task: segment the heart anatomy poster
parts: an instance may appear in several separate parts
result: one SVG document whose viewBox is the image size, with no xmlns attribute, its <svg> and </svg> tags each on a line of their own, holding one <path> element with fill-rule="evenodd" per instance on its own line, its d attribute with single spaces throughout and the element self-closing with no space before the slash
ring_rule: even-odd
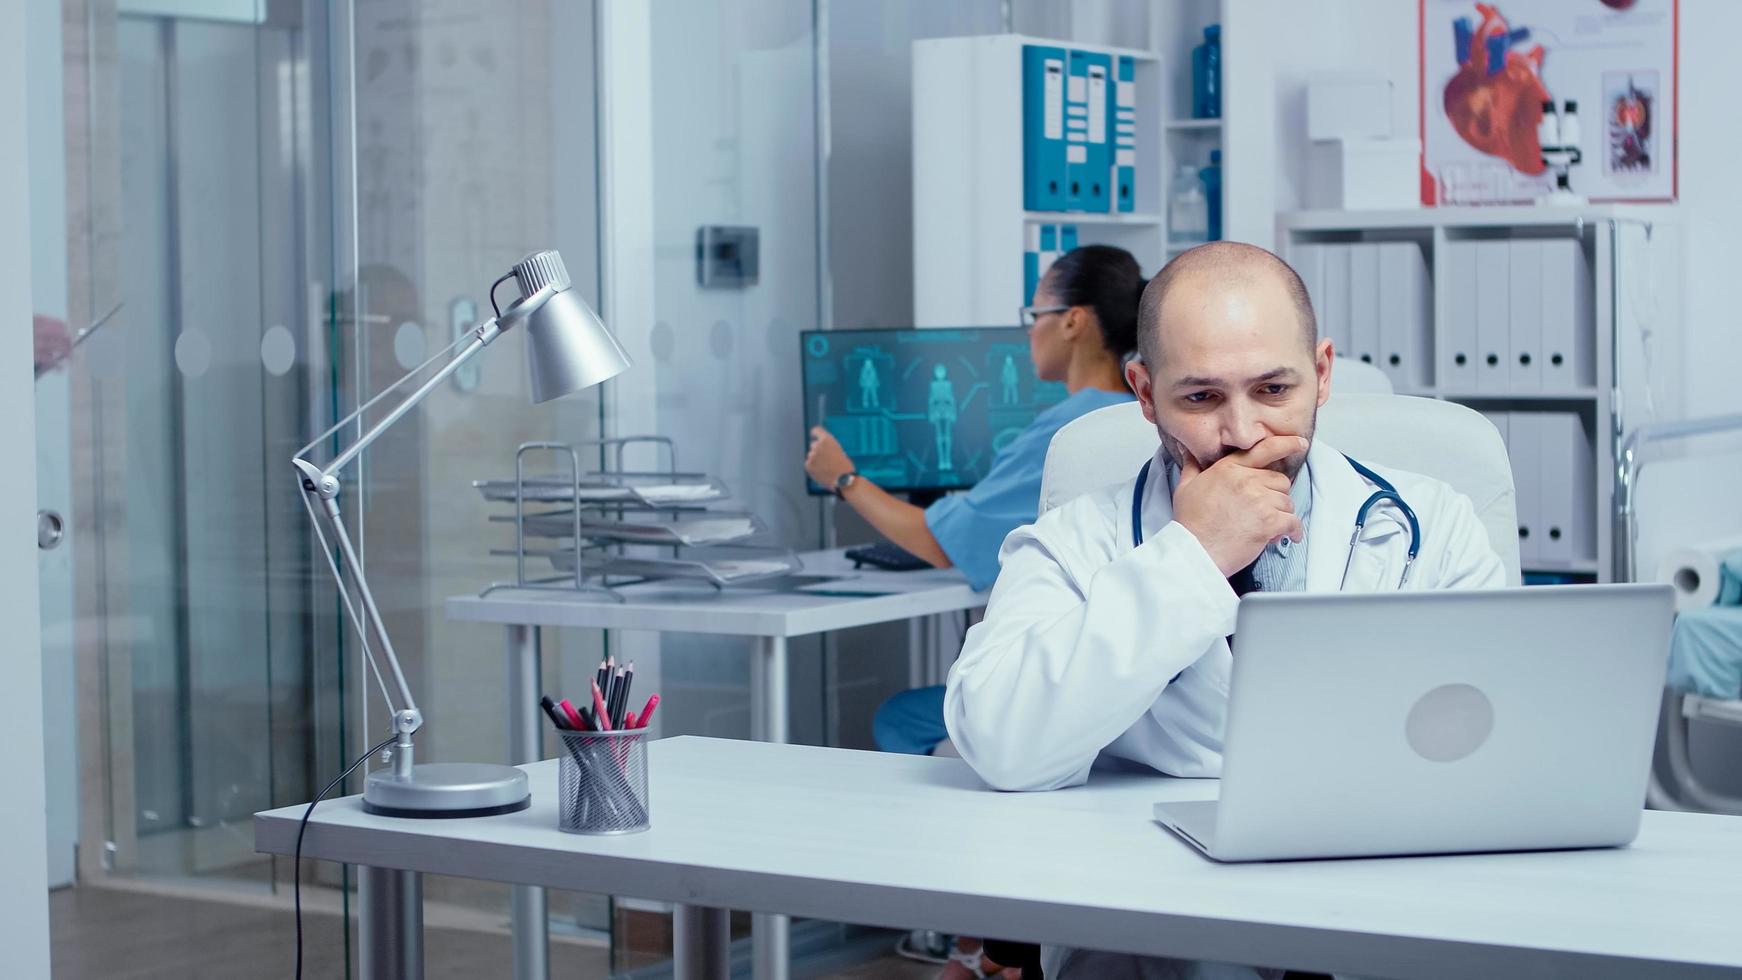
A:
<svg viewBox="0 0 1742 980">
<path fill-rule="evenodd" d="M 1542 199 L 1563 183 L 1571 195 L 1594 201 L 1669 201 L 1676 197 L 1676 60 L 1677 0 L 1421 0 L 1423 203 L 1448 205 L 1522 203 Z"/>
</svg>

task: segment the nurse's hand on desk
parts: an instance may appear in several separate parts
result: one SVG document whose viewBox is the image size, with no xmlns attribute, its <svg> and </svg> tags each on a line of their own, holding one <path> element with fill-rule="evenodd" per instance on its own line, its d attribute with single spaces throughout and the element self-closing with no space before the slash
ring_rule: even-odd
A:
<svg viewBox="0 0 1742 980">
<path fill-rule="evenodd" d="M 1304 526 L 1294 513 L 1288 476 L 1266 467 L 1304 451 L 1309 443 L 1303 437 L 1278 435 L 1265 438 L 1246 451 L 1230 454 L 1201 470 L 1191 459 L 1181 460 L 1181 477 L 1173 499 L 1175 519 L 1195 536 L 1226 577 L 1232 575 L 1256 559 L 1270 542 L 1286 536 L 1298 541 L 1304 537 Z"/>
<path fill-rule="evenodd" d="M 804 464 L 807 474 L 821 486 L 833 488 L 841 475 L 854 471 L 854 464 L 836 439 L 822 425 L 811 428 L 811 444 Z"/>
</svg>

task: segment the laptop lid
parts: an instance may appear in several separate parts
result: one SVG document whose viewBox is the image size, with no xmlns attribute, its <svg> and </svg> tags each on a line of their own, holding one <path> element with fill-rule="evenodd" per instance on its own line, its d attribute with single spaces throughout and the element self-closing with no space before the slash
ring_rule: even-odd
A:
<svg viewBox="0 0 1742 980">
<path fill-rule="evenodd" d="M 1216 836 L 1216 857 L 1230 860 L 1599 846 L 1627 843 L 1637 832 L 1645 794 L 1673 615 L 1672 591 L 1661 585 L 1600 585 L 1362 594 L 1254 594 L 1240 604 Z"/>
</svg>

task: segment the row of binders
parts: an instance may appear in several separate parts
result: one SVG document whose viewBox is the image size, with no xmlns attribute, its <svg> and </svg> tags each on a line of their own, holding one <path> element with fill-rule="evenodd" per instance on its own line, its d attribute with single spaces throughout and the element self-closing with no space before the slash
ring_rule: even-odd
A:
<svg viewBox="0 0 1742 980">
<path fill-rule="evenodd" d="M 1024 207 L 1030 211 L 1130 212 L 1135 204 L 1137 90 L 1133 58 L 1043 45 L 1023 46 L 1023 109 Z"/>
<path fill-rule="evenodd" d="M 1484 412 L 1500 432 L 1507 447 L 1515 483 L 1521 565 L 1526 569 L 1593 560 L 1596 556 L 1596 510 L 1594 440 L 1578 413 L 1553 411 Z"/>
<path fill-rule="evenodd" d="M 1595 386 L 1595 338 L 1591 273 L 1578 241 L 1571 239 L 1516 239 L 1488 241 L 1456 241 L 1447 243 L 1443 264 L 1448 300 L 1437 372 L 1439 385 L 1452 390 L 1500 393 L 1578 391 Z"/>
<path fill-rule="evenodd" d="M 1339 354 L 1379 366 L 1400 391 L 1435 385 L 1442 390 L 1461 393 L 1572 393 L 1595 386 L 1590 269 L 1576 240 L 1568 239 L 1449 241 L 1441 268 L 1444 319 L 1434 327 L 1432 281 L 1422 248 L 1414 242 L 1307 243 L 1294 245 L 1290 258 L 1313 299 L 1322 336 L 1331 338 Z"/>
<path fill-rule="evenodd" d="M 1024 277 L 1023 304 L 1031 304 L 1040 280 L 1060 256 L 1078 248 L 1078 227 L 1073 225 L 1029 224 L 1025 228 Z"/>
<path fill-rule="evenodd" d="M 1421 248 L 1410 241 L 1343 244 L 1296 244 L 1291 252 L 1292 262 L 1307 288 L 1317 315 L 1320 335 L 1331 339 L 1337 354 L 1378 366 L 1400 391 L 1428 386 L 1433 358 L 1431 323 L 1432 294 L 1428 270 Z"/>
</svg>

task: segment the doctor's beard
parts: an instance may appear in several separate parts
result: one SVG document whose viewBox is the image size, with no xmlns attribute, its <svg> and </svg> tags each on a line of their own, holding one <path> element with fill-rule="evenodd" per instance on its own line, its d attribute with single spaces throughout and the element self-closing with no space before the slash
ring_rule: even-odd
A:
<svg viewBox="0 0 1742 980">
<path fill-rule="evenodd" d="M 1226 456 L 1241 450 L 1231 447 L 1222 446 L 1215 455 L 1207 458 L 1199 457 L 1190 451 L 1185 444 L 1158 424 L 1157 428 L 1162 444 L 1171 460 L 1178 462 L 1185 459 L 1194 460 L 1200 470 L 1205 470 Z M 1303 436 L 1308 440 L 1308 451 L 1291 455 L 1265 468 L 1284 474 L 1292 482 L 1304 468 L 1316 429 L 1316 407 Z"/>
</svg>

